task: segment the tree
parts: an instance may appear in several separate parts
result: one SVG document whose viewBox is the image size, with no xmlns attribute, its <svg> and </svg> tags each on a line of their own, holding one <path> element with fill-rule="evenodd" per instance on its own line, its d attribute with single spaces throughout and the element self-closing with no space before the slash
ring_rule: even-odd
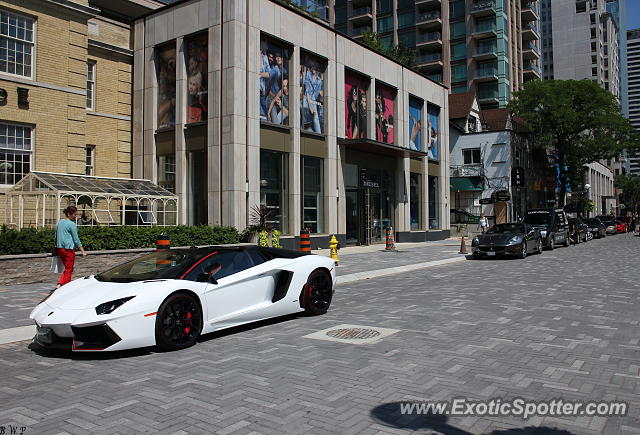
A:
<svg viewBox="0 0 640 435">
<path fill-rule="evenodd" d="M 640 176 L 632 174 L 626 175 L 619 175 L 615 177 L 614 183 L 615 187 L 622 190 L 621 201 L 632 213 L 638 213 L 640 206 Z"/>
<path fill-rule="evenodd" d="M 525 83 L 523 90 L 515 92 L 508 107 L 512 113 L 522 118 L 532 133 L 534 145 L 544 148 L 553 157 L 559 174 L 560 190 L 560 206 L 564 205 L 568 185 L 574 188 L 582 182 L 582 168 L 586 164 L 620 155 L 624 149 L 633 150 L 640 147 L 640 138 L 627 119 L 622 116 L 619 106 L 613 95 L 591 80 L 538 80 Z"/>
<path fill-rule="evenodd" d="M 401 42 L 398 44 L 387 47 L 383 41 L 382 41 L 377 33 L 373 32 L 363 32 L 362 42 L 370 48 L 391 58 L 403 65 L 412 68 L 416 68 L 416 60 L 415 51 L 407 47 Z"/>
</svg>

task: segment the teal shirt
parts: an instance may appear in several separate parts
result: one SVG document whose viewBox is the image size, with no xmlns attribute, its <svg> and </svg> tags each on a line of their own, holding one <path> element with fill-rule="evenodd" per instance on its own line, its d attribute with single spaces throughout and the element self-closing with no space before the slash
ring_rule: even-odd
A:
<svg viewBox="0 0 640 435">
<path fill-rule="evenodd" d="M 61 219 L 56 226 L 56 247 L 62 249 L 74 249 L 77 247 L 81 247 L 82 245 L 78 236 L 77 227 L 76 223 L 71 221 L 67 219 Z"/>
</svg>

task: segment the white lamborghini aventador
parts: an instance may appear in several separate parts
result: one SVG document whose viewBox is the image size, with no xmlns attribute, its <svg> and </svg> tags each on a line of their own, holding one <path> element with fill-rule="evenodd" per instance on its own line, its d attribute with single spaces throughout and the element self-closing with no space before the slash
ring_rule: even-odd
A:
<svg viewBox="0 0 640 435">
<path fill-rule="evenodd" d="M 100 274 L 78 279 L 58 289 L 42 301 L 30 314 L 37 327 L 36 342 L 45 347 L 69 347 L 75 351 L 114 351 L 155 345 L 161 350 L 176 350 L 192 346 L 200 335 L 251 322 L 303 311 L 313 315 L 323 314 L 327 311 L 332 299 L 336 274 L 333 261 L 326 257 L 279 249 L 250 246 L 235 247 L 211 247 L 158 251 L 135 259 Z"/>
</svg>

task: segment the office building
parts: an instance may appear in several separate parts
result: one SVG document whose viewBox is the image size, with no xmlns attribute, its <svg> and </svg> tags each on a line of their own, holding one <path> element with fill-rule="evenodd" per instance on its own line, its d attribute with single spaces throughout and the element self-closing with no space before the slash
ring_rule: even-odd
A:
<svg viewBox="0 0 640 435">
<path fill-rule="evenodd" d="M 629 120 L 636 129 L 640 131 L 640 29 L 636 29 L 627 31 L 627 44 L 626 48 L 627 60 L 628 94 L 628 112 Z M 629 156 L 629 169 L 630 173 L 640 175 L 640 150 Z"/>
</svg>

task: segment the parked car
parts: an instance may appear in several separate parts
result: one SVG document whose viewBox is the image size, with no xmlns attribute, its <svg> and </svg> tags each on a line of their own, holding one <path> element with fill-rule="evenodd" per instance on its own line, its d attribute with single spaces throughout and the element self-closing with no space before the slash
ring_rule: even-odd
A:
<svg viewBox="0 0 640 435">
<path fill-rule="evenodd" d="M 528 224 L 534 229 L 539 230 L 542 237 L 544 247 L 550 249 L 554 249 L 557 245 L 561 243 L 565 246 L 569 246 L 569 229 L 567 216 L 564 209 L 548 208 L 542 209 L 532 209 L 527 211 L 521 222 Z"/>
<path fill-rule="evenodd" d="M 604 220 L 600 219 L 602 221 L 606 228 L 606 233 L 609 234 L 615 234 L 617 233 L 616 228 L 617 223 L 616 222 L 613 218 L 609 217 L 606 220 L 607 216 L 606 215 Z"/>
<path fill-rule="evenodd" d="M 473 258 L 501 256 L 515 256 L 519 258 L 524 258 L 530 253 L 542 253 L 543 245 L 542 237 L 539 231 L 524 223 L 506 223 L 504 224 L 497 224 L 488 229 L 484 234 L 480 234 L 472 240 L 472 254 Z"/>
<path fill-rule="evenodd" d="M 629 223 L 626 217 L 619 216 L 615 218 L 616 224 L 616 228 L 617 232 L 624 233 L 628 232 L 629 230 Z"/>
<path fill-rule="evenodd" d="M 459 209 L 450 209 L 450 213 L 451 223 L 475 224 L 479 224 L 479 215 L 474 215 L 465 210 Z"/>
<path fill-rule="evenodd" d="M 594 238 L 601 238 L 606 237 L 607 230 L 605 226 L 600 219 L 594 218 L 584 220 L 588 227 L 588 231 L 592 233 Z"/>
<path fill-rule="evenodd" d="M 583 222 L 581 218 L 577 217 L 577 218 L 568 218 L 570 228 L 573 228 L 574 233 L 570 235 L 574 239 L 575 243 L 586 242 L 588 241 L 587 233 L 589 232 L 587 224 Z"/>
</svg>

